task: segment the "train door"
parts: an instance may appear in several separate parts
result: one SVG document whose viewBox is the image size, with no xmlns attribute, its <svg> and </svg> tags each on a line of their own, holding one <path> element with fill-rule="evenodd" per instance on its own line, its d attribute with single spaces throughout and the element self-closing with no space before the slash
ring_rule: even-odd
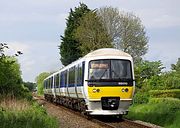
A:
<svg viewBox="0 0 180 128">
<path fill-rule="evenodd" d="M 66 88 L 66 74 L 68 73 L 64 73 L 67 71 L 63 71 L 62 73 L 61 71 L 60 78 L 60 91 L 62 96 L 66 96 L 66 91 L 67 93 Z"/>
<path fill-rule="evenodd" d="M 56 74 L 54 78 L 55 91 L 55 95 L 59 95 L 59 74 Z"/>
<path fill-rule="evenodd" d="M 55 99 L 55 94 L 56 96 L 55 91 L 55 77 L 53 76 L 50 78 L 52 79 L 51 84 L 52 82 L 51 88 L 52 86 L 52 93 Z"/>
<path fill-rule="evenodd" d="M 83 98 L 84 96 L 84 89 L 83 85 L 84 81 L 84 71 L 85 63 L 83 62 L 79 64 L 78 63 L 77 74 L 77 89 L 76 87 L 77 91 L 77 95 L 79 98 Z"/>
</svg>

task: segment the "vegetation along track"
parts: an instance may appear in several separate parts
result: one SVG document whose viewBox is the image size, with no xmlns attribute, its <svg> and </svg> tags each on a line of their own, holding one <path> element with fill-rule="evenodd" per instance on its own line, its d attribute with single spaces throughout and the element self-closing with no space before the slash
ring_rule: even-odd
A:
<svg viewBox="0 0 180 128">
<path fill-rule="evenodd" d="M 60 106 L 58 107 L 66 111 L 70 111 L 70 112 L 87 119 L 102 126 L 102 127 L 109 128 L 152 128 L 154 127 L 147 126 L 143 124 L 138 123 L 133 121 L 128 120 L 123 118 L 123 119 L 118 118 L 114 117 L 100 116 L 93 117 L 95 116 L 89 116 L 83 115 L 79 112 L 73 110 L 60 105 L 57 106 Z M 34 99 L 38 101 L 38 103 L 42 104 L 42 105 L 46 103 L 47 101 L 42 97 L 38 96 L 34 96 Z M 58 104 L 52 103 L 55 105 L 56 105 Z"/>
</svg>

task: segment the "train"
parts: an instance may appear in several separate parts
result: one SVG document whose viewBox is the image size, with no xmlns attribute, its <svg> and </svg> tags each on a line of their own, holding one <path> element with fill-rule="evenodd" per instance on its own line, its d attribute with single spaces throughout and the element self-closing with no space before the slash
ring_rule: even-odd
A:
<svg viewBox="0 0 180 128">
<path fill-rule="evenodd" d="M 79 59 L 66 66 L 44 79 L 44 98 L 48 101 L 53 102 L 57 104 L 63 105 L 72 109 L 79 111 L 84 114 L 97 116 L 100 115 L 114 115 L 121 116 L 128 113 L 128 107 L 132 104 L 133 100 L 133 96 L 135 91 L 135 84 L 134 75 L 133 60 L 131 55 L 120 50 L 111 48 L 103 48 L 91 52 Z"/>
</svg>

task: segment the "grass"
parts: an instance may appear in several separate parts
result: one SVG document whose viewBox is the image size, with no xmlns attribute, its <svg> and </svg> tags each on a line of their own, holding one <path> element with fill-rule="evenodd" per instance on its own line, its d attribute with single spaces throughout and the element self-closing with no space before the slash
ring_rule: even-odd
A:
<svg viewBox="0 0 180 128">
<path fill-rule="evenodd" d="M 128 115 L 125 117 L 127 118 L 135 120 L 140 120 L 153 123 L 167 128 L 180 128 L 180 100 L 175 98 L 151 98 L 147 104 L 144 104 L 134 105 L 130 107 L 130 111 Z"/>
<path fill-rule="evenodd" d="M 43 107 L 39 106 L 36 102 L 30 102 L 24 99 L 18 100 L 14 98 L 8 97 L 10 98 L 1 99 L 0 102 L 0 128 L 56 128 L 58 127 L 58 123 L 56 119 L 47 115 L 46 111 Z"/>
</svg>

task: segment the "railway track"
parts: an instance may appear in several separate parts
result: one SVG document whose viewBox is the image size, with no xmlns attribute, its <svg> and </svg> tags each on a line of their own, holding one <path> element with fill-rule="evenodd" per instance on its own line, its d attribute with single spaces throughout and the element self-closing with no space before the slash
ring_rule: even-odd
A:
<svg viewBox="0 0 180 128">
<path fill-rule="evenodd" d="M 112 117 L 102 116 L 98 116 L 96 117 L 84 115 L 77 111 L 75 111 L 73 110 L 60 105 L 55 104 L 57 103 L 51 103 L 66 111 L 70 111 L 70 112 L 87 119 L 95 123 L 96 123 L 105 128 L 155 128 L 153 127 L 147 126 L 143 124 L 138 123 L 127 119 L 121 118 L 123 119 L 119 118 L 117 118 L 110 116 Z M 38 103 L 40 103 L 42 105 L 48 102 L 48 103 L 50 102 L 46 101 L 43 97 L 38 96 L 34 96 L 34 99 L 38 101 Z"/>
</svg>

